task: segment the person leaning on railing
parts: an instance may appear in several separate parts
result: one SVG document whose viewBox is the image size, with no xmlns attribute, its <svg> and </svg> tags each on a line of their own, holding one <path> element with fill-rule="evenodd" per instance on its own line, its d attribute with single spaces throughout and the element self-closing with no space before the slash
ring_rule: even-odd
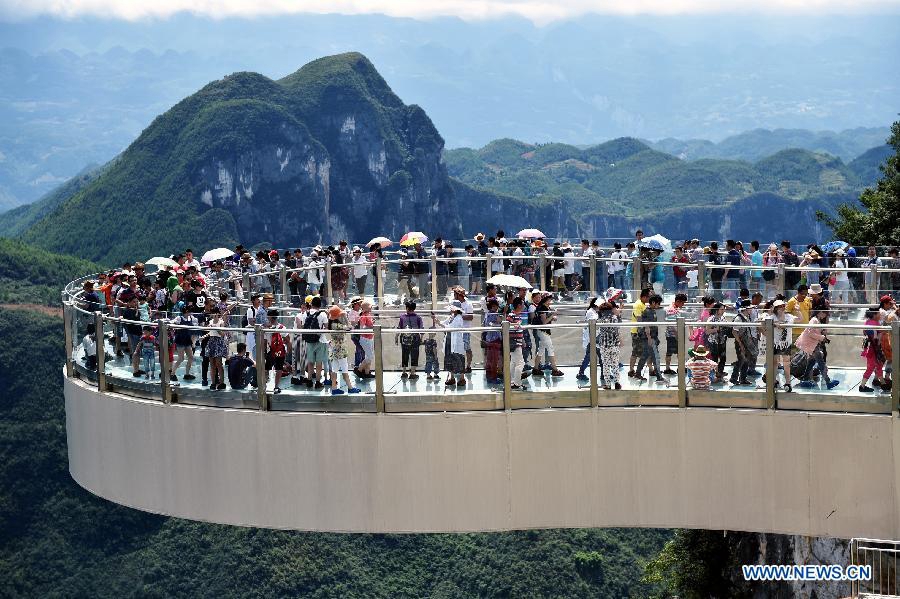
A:
<svg viewBox="0 0 900 599">
<path fill-rule="evenodd" d="M 525 343 L 525 332 L 522 328 L 522 316 L 525 311 L 525 300 L 521 297 L 514 297 L 510 305 L 510 310 L 506 318 L 510 324 L 509 329 L 510 364 L 510 388 L 514 390 L 522 390 L 526 388 L 522 375 L 524 366 L 524 356 L 523 352 Z"/>
</svg>

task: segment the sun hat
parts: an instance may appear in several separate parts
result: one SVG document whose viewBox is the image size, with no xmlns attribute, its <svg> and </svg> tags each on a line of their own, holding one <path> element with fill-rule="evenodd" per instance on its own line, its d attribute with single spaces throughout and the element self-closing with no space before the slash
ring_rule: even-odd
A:
<svg viewBox="0 0 900 599">
<path fill-rule="evenodd" d="M 773 309 L 787 305 L 784 301 L 779 299 L 780 300 L 775 300 L 772 305 Z"/>
<path fill-rule="evenodd" d="M 464 295 L 467 293 L 466 289 L 459 285 L 455 285 L 451 290 L 451 291 L 460 293 Z"/>
<path fill-rule="evenodd" d="M 339 305 L 332 305 L 328 310 L 328 315 L 329 319 L 333 320 L 337 320 L 340 316 L 344 314 L 344 312 Z"/>
<path fill-rule="evenodd" d="M 695 357 L 703 357 L 708 355 L 709 353 L 708 349 L 703 345 L 698 345 L 693 351 Z"/>
<path fill-rule="evenodd" d="M 349 305 L 352 305 L 359 302 L 361 302 L 365 299 L 362 297 L 357 295 L 357 296 L 352 297 L 349 301 Z"/>
<path fill-rule="evenodd" d="M 307 304 L 311 304 L 312 301 L 314 296 L 312 295 L 307 295 L 304 300 L 305 303 Z"/>
<path fill-rule="evenodd" d="M 888 294 L 884 294 L 886 295 L 881 296 L 879 300 L 880 304 L 890 303 L 894 301 L 893 297 Z"/>
<path fill-rule="evenodd" d="M 455 300 L 449 304 L 448 308 L 450 312 L 463 312 L 462 303 L 457 300 Z"/>
<path fill-rule="evenodd" d="M 483 240 L 485 236 L 484 234 L 479 232 L 474 237 L 475 240 L 477 241 L 481 241 Z"/>
<path fill-rule="evenodd" d="M 357 253 L 357 252 L 361 253 L 362 252 L 361 248 L 357 246 L 353 246 L 352 250 L 350 251 L 353 253 Z"/>
<path fill-rule="evenodd" d="M 810 285 L 808 290 L 810 294 L 817 295 L 821 294 L 825 291 L 819 283 L 814 283 Z"/>
</svg>

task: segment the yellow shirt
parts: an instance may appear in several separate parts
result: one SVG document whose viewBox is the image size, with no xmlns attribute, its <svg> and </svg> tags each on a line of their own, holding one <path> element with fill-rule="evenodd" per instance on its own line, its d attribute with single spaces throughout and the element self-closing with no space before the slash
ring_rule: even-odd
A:
<svg viewBox="0 0 900 599">
<path fill-rule="evenodd" d="M 789 299 L 786 306 L 786 313 L 795 316 L 795 323 L 805 324 L 809 322 L 812 305 L 811 297 L 808 294 L 804 300 L 800 300 L 795 296 Z M 796 340 L 805 329 L 803 328 L 793 328 L 793 336 Z"/>
<path fill-rule="evenodd" d="M 634 303 L 632 309 L 632 321 L 636 322 L 640 319 L 642 314 L 647 308 L 647 304 L 645 304 L 638 298 Z M 637 334 L 639 328 L 635 327 L 631 329 L 631 334 Z"/>
</svg>

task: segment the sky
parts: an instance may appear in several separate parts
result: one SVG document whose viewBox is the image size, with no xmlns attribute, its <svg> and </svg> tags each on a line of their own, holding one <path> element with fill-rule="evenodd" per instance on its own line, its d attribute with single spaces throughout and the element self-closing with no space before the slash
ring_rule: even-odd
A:
<svg viewBox="0 0 900 599">
<path fill-rule="evenodd" d="M 900 0 L 576 0 L 330 0 L 326 2 L 318 0 L 0 0 L 0 19 L 19 20 L 40 16 L 74 18 L 86 16 L 132 20 L 147 18 L 164 18 L 184 12 L 215 18 L 265 16 L 302 13 L 375 14 L 423 19 L 446 16 L 453 16 L 469 20 L 489 19 L 512 15 L 528 19 L 538 24 L 545 24 L 586 14 L 653 14 L 657 15 L 742 13 L 759 14 L 861 14 L 900 11 Z"/>
</svg>

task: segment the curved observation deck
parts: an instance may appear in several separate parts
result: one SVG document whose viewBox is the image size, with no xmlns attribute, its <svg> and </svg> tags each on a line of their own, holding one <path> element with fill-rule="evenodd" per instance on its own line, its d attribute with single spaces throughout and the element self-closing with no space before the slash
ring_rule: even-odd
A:
<svg viewBox="0 0 900 599">
<path fill-rule="evenodd" d="M 900 428 L 898 388 L 869 395 L 858 390 L 863 366 L 858 356 L 862 325 L 850 321 L 829 326 L 829 372 L 839 387 L 781 390 L 769 378 L 746 388 L 725 383 L 704 391 L 692 390 L 685 363 L 691 329 L 702 324 L 686 318 L 658 325 L 661 339 L 667 326 L 675 329 L 678 351 L 671 364 L 676 373 L 661 383 L 638 381 L 620 373 L 621 390 L 602 389 L 602 363 L 593 345 L 582 348 L 582 332 L 595 336 L 598 324 L 578 322 L 584 310 L 576 304 L 558 309 L 559 322 L 550 327 L 563 377 L 530 376 L 527 391 L 511 388 L 509 327 L 472 327 L 473 371 L 464 387 L 446 387 L 443 382 L 400 378 L 397 313 L 382 295 L 374 329 L 359 332 L 374 335 L 375 379 L 359 382 L 360 394 L 332 396 L 321 390 L 282 384 L 284 392 L 275 394 L 273 376 L 257 388 L 212 390 L 196 381 L 168 380 L 168 330 L 180 327 L 164 319 L 151 323 L 162 344 L 158 356 L 162 377 L 133 377 L 131 360 L 117 357 L 114 343 L 97 344 L 97 369 L 88 368 L 80 341 L 90 326 L 109 335 L 132 323 L 113 315 L 86 312 L 73 291 L 65 303 L 67 360 L 65 388 L 70 470 L 75 481 L 99 496 L 146 511 L 226 524 L 322 531 L 391 532 L 503 530 L 548 527 L 639 526 L 725 529 L 843 537 L 897 538 L 900 531 Z M 501 372 L 498 383 L 486 380 L 479 334 L 500 332 Z M 777 328 L 768 320 L 763 329 L 766 349 L 757 362 L 761 371 L 777 372 L 772 340 Z M 238 326 L 226 328 L 231 347 L 250 333 L 261 339 L 265 329 Z M 631 322 L 613 324 L 623 339 L 620 361 L 629 361 Z M 877 327 L 893 335 L 894 347 L 900 346 L 900 328 Z M 586 382 L 574 376 L 587 352 Z M 257 360 L 257 380 L 266 380 L 263 360 Z M 299 338 L 303 331 L 289 326 L 284 333 Z"/>
</svg>

